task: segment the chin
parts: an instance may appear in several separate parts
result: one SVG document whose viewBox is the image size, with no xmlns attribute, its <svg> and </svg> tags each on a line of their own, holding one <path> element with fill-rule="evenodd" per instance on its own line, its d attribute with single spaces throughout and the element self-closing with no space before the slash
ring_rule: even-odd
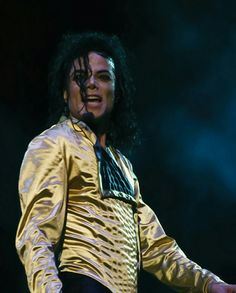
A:
<svg viewBox="0 0 236 293">
<path fill-rule="evenodd" d="M 92 112 L 87 112 L 83 114 L 81 120 L 85 122 L 97 135 L 107 133 L 108 129 L 109 129 L 110 119 L 110 113 L 106 112 L 102 114 L 98 115 L 97 115 Z"/>
</svg>

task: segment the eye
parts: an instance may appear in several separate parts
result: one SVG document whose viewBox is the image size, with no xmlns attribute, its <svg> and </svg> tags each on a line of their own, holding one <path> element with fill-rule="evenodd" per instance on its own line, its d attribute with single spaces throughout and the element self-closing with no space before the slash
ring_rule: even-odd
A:
<svg viewBox="0 0 236 293">
<path fill-rule="evenodd" d="M 101 73 L 103 74 L 99 74 L 99 76 L 98 76 L 100 80 L 104 81 L 108 81 L 112 80 L 111 76 L 110 75 L 106 73 Z"/>
<path fill-rule="evenodd" d="M 87 80 L 88 76 L 87 72 L 78 70 L 74 72 L 73 80 L 79 85 L 83 83 Z"/>
</svg>

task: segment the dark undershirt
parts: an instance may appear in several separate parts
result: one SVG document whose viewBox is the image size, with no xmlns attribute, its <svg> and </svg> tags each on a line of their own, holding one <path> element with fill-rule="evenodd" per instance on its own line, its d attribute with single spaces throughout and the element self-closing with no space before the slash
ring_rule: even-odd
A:
<svg viewBox="0 0 236 293">
<path fill-rule="evenodd" d="M 60 274 L 60 281 L 61 279 L 63 285 L 62 292 L 65 293 L 111 293 L 111 291 L 106 287 L 99 282 L 92 278 L 87 276 L 75 273 L 68 272 L 64 272 Z"/>
</svg>

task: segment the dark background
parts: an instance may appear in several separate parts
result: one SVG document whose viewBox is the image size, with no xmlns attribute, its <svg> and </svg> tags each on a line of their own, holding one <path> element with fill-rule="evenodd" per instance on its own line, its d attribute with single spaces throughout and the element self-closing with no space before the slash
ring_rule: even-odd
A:
<svg viewBox="0 0 236 293">
<path fill-rule="evenodd" d="M 0 1 L 1 48 L 0 60 L 1 100 L 0 107 L 1 129 L 1 182 L 0 213 L 0 292 L 26 292 L 24 272 L 15 252 L 14 243 L 15 232 L 20 215 L 20 210 L 17 189 L 18 174 L 23 155 L 30 140 L 45 128 L 47 117 L 47 75 L 49 63 L 55 51 L 58 42 L 62 34 L 69 31 L 100 30 L 118 35 L 131 53 L 131 65 L 137 89 L 135 100 L 135 107 L 142 132 L 143 142 L 130 157 L 139 179 L 144 200 L 154 209 L 167 233 L 175 238 L 187 255 L 198 263 L 214 272 L 228 282 L 236 282 L 236 219 L 235 215 L 236 203 L 236 89 L 235 84 L 236 74 L 236 2 L 224 0 L 160 0 L 74 1 L 70 0 L 58 2 L 54 0 L 8 1 Z M 140 292 L 172 292 L 148 274 L 141 273 Z"/>
</svg>

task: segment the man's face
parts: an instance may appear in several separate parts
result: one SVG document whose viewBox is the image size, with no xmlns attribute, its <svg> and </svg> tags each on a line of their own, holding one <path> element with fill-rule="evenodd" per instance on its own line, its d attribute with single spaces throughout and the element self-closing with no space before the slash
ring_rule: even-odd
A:
<svg viewBox="0 0 236 293">
<path fill-rule="evenodd" d="M 91 52 L 88 55 L 89 66 L 91 71 L 86 78 L 84 82 L 85 89 L 87 98 L 85 102 L 81 94 L 80 88 L 75 79 L 80 76 L 86 76 L 86 74 L 83 63 L 82 59 L 80 67 L 78 60 L 74 60 L 74 65 L 71 70 L 69 79 L 68 90 L 64 94 L 65 99 L 68 104 L 69 110 L 72 116 L 79 119 L 87 112 L 92 112 L 95 118 L 99 118 L 106 114 L 110 114 L 113 108 L 115 93 L 115 83 L 114 64 L 112 60 L 108 58 L 105 58 L 98 54 L 99 53 Z"/>
</svg>

